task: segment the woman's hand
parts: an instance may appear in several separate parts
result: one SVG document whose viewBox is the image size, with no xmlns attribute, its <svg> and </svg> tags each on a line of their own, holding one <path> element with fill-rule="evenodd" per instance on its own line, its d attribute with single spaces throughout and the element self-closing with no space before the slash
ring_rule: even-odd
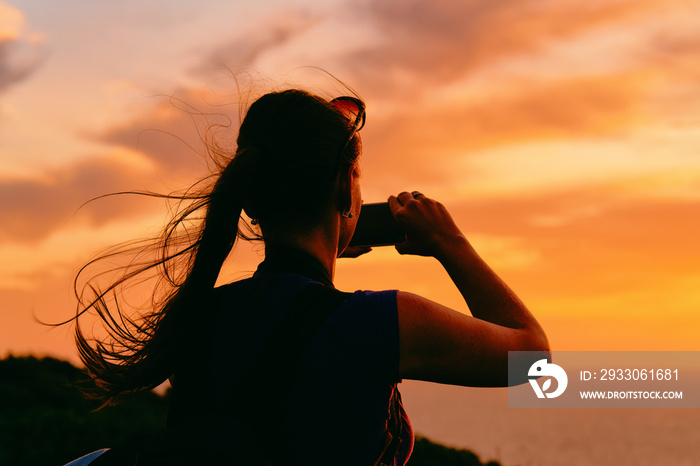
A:
<svg viewBox="0 0 700 466">
<path fill-rule="evenodd" d="M 408 254 L 426 256 L 432 256 L 440 259 L 450 252 L 453 248 L 469 246 L 467 240 L 457 226 L 446 208 L 440 203 L 427 197 L 421 193 L 414 191 L 413 193 L 403 192 L 396 196 L 390 196 L 388 200 L 392 212 L 398 224 L 402 227 L 406 234 L 405 241 L 395 246 L 399 254 Z"/>
</svg>

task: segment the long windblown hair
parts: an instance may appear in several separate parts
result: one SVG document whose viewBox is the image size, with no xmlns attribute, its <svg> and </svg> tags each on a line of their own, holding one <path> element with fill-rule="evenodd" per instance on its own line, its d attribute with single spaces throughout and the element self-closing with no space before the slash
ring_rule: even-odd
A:
<svg viewBox="0 0 700 466">
<path fill-rule="evenodd" d="M 165 195 L 143 192 L 137 194 L 177 200 L 177 205 L 159 237 L 122 244 L 106 251 L 82 267 L 76 276 L 74 284 L 78 305 L 75 321 L 75 337 L 80 357 L 100 389 L 95 395 L 110 405 L 125 396 L 154 388 L 169 378 L 211 325 L 211 310 L 207 301 L 225 261 L 237 239 L 264 239 L 242 219 L 243 211 L 260 224 L 261 229 L 302 228 L 319 222 L 329 202 L 340 170 L 355 162 L 359 152 L 359 140 L 355 138 L 343 149 L 349 135 L 348 120 L 326 100 L 301 90 L 288 90 L 264 95 L 250 106 L 240 127 L 235 150 L 221 147 L 212 141 L 206 141 L 208 152 L 217 163 L 215 172 L 185 192 Z M 125 298 L 124 290 L 149 283 L 151 299 L 146 311 L 135 307 Z M 98 336 L 80 326 L 80 318 L 87 313 L 97 315 L 104 331 Z M 126 257 L 128 263 L 94 274 L 92 270 Z M 293 211 L 286 204 L 291 196 L 295 199 Z"/>
</svg>

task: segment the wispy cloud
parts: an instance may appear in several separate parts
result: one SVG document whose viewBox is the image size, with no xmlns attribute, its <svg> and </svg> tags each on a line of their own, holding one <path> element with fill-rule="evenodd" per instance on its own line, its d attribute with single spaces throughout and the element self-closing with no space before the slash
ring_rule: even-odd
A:
<svg viewBox="0 0 700 466">
<path fill-rule="evenodd" d="M 506 271 L 508 276 L 534 296 L 565 297 L 570 300 L 608 294 L 630 293 L 647 288 L 661 291 L 666 286 L 683 277 L 697 277 L 700 252 L 696 246 L 700 225 L 696 219 L 700 204 L 699 200 L 655 200 L 626 198 L 615 194 L 615 187 L 600 186 L 509 198 L 477 199 L 450 205 L 454 216 L 465 230 L 480 235 L 516 238 L 540 259 L 529 264 L 526 269 Z M 620 315 L 636 312 L 634 309 L 619 308 L 614 311 Z M 638 303 L 640 308 L 646 307 L 645 303 Z"/>
<path fill-rule="evenodd" d="M 22 34 L 25 27 L 25 18 L 21 11 L 4 3 L 0 3 L 0 93 L 12 85 L 25 79 L 34 72 L 44 59 L 44 53 L 38 45 L 38 36 L 34 35 L 28 39 L 23 38 Z"/>
<path fill-rule="evenodd" d="M 206 164 L 206 142 L 213 137 L 220 138 L 233 131 L 234 136 L 238 121 L 238 105 L 227 104 L 226 99 L 216 95 L 206 95 L 202 90 L 188 89 L 180 89 L 173 92 L 171 96 L 158 96 L 154 98 L 154 104 L 144 110 L 141 114 L 90 137 L 102 143 L 133 151 L 138 151 L 160 174 L 161 178 L 185 176 L 191 179 L 202 172 Z"/>
<path fill-rule="evenodd" d="M 688 27 L 665 33 L 642 19 L 660 7 L 658 2 L 545 2 L 528 0 L 523 2 L 474 1 L 470 2 L 366 2 L 353 13 L 363 27 L 373 28 L 369 36 L 383 38 L 368 51 L 341 53 L 337 57 L 348 60 L 349 81 L 369 96 L 369 123 L 363 131 L 368 176 L 391 189 L 413 183 L 444 185 L 446 180 L 466 184 L 482 175 L 478 164 L 464 163 L 471 157 L 483 159 L 487 149 L 553 140 L 570 141 L 616 136 L 656 118 L 663 105 L 682 105 L 680 90 L 672 92 L 658 83 L 679 74 L 690 78 L 698 69 L 692 58 L 699 44 L 688 32 Z M 145 188 L 174 179 L 193 181 L 193 173 L 204 174 L 201 139 L 208 123 L 194 110 L 184 111 L 164 97 L 148 111 L 91 137 L 114 148 L 114 154 L 137 151 L 144 164 L 139 169 L 119 161 L 120 155 L 102 156 L 42 174 L 40 180 L 2 180 L 0 210 L 9 220 L 0 225 L 0 237 L 30 240 L 42 238 L 85 200 L 111 191 Z M 647 49 L 634 55 L 635 64 L 592 74 L 564 73 L 542 79 L 534 69 L 532 76 L 504 73 L 497 80 L 473 81 L 468 77 L 508 58 L 527 56 L 546 60 L 554 45 L 625 23 L 640 24 Z M 254 64 L 268 53 L 277 53 L 302 35 L 332 17 L 332 13 L 296 12 L 273 15 L 206 54 L 195 71 L 202 74 L 218 64 L 232 66 Z M 201 92 L 183 88 L 174 93 L 185 101 L 211 110 L 210 123 L 236 126 L 238 115 L 234 106 L 217 109 L 228 98 L 211 94 L 203 104 Z M 4 45 L 14 44 L 24 22 L 21 12 L 12 9 L 19 18 L 6 36 L 10 38 Z M 108 215 L 130 215 L 127 208 L 109 208 L 94 216 L 97 221 L 106 221 Z M 409 84 L 416 98 L 407 99 L 400 89 Z M 688 83 L 687 92 L 696 92 L 698 88 Z M 669 66 L 658 67 L 662 55 Z M 235 128 L 229 138 L 232 150 Z"/>
<path fill-rule="evenodd" d="M 368 99 L 368 123 L 364 132 L 366 173 L 379 172 L 373 179 L 382 180 L 393 189 L 402 184 L 446 187 L 458 191 L 476 181 L 480 185 L 488 184 L 488 177 L 499 185 L 499 170 L 480 171 L 480 165 L 496 151 L 512 148 L 512 158 L 493 157 L 492 169 L 499 163 L 508 181 L 511 162 L 521 168 L 529 160 L 532 166 L 520 175 L 524 178 L 536 172 L 538 162 L 549 163 L 536 150 L 547 150 L 547 144 L 559 144 L 569 173 L 562 179 L 561 162 L 542 166 L 535 177 L 544 191 L 564 181 L 597 185 L 616 176 L 621 184 L 628 184 L 630 178 L 659 167 L 667 159 L 648 135 L 688 128 L 687 134 L 676 133 L 676 141 L 669 140 L 672 159 L 689 150 L 680 146 L 695 143 L 692 128 L 700 122 L 700 98 L 697 32 L 700 22 L 700 6 L 691 2 L 625 1 L 597 2 L 503 2 L 483 1 L 461 2 L 368 2 L 360 17 L 383 34 L 375 46 L 349 56 L 347 69 Z M 660 172 L 657 180 L 644 176 L 653 186 L 665 176 L 667 185 L 677 179 L 678 167 Z M 517 188 L 527 185 L 519 181 L 499 195 L 521 195 Z M 581 154 L 580 170 L 567 153 Z M 686 169 L 697 170 L 697 165 L 687 158 Z M 619 150 L 617 154 L 596 150 L 597 145 L 606 150 Z M 599 165 L 599 174 L 588 169 Z M 613 165 L 602 160 L 612 156 Z"/>
<path fill-rule="evenodd" d="M 254 67 L 266 52 L 279 50 L 295 38 L 319 23 L 322 19 L 322 15 L 305 10 L 296 9 L 280 12 L 266 18 L 261 22 L 244 28 L 241 34 L 234 38 L 221 44 L 212 51 L 208 51 L 200 63 L 190 70 L 196 75 L 210 74 L 214 71 L 219 73 L 223 67 L 235 70 L 243 68 Z"/>
<path fill-rule="evenodd" d="M 8 179 L 0 180 L 0 215 L 4 220 L 0 224 L 0 242 L 16 242 L 23 243 L 40 241 L 67 224 L 80 205 L 92 198 L 108 193 L 133 188 L 133 182 L 138 173 L 130 164 L 120 161 L 118 157 L 104 156 L 87 160 L 47 172 L 39 179 Z M 99 208 L 90 207 L 85 209 L 85 215 L 93 222 L 99 224 L 117 217 L 142 213 L 138 202 L 113 200 L 103 202 Z"/>
<path fill-rule="evenodd" d="M 433 2 L 380 0 L 366 3 L 363 13 L 367 21 L 382 33 L 383 39 L 375 46 L 347 58 L 365 87 L 374 92 L 425 92 L 430 93 L 432 89 L 415 90 L 420 85 L 427 86 L 459 80 L 467 74 L 507 59 L 546 52 L 553 43 L 565 42 L 610 26 L 620 28 L 623 23 L 642 16 L 650 10 L 664 8 L 664 3 L 651 1 L 567 2 L 528 0 L 516 2 L 484 0 L 461 2 L 442 0 Z"/>
<path fill-rule="evenodd" d="M 80 206 L 91 199 L 115 192 L 149 190 L 164 193 L 181 190 L 209 174 L 212 169 L 204 140 L 214 136 L 232 142 L 236 132 L 229 134 L 231 122 L 237 120 L 237 105 L 228 106 L 226 114 L 217 102 L 204 102 L 205 97 L 201 92 L 181 90 L 170 97 L 157 97 L 154 104 L 139 115 L 103 132 L 83 136 L 105 145 L 102 154 L 82 158 L 78 161 L 39 173 L 33 178 L 0 178 L 0 214 L 5 220 L 0 223 L 0 241 L 29 242 L 40 241 L 66 225 Z M 80 216 L 96 226 L 136 216 L 155 206 L 140 196 L 117 196 L 91 203 L 80 210 Z"/>
<path fill-rule="evenodd" d="M 367 127 L 363 135 L 368 150 L 377 157 L 368 156 L 365 160 L 385 176 L 407 169 L 425 183 L 425 176 L 444 180 L 464 166 L 464 159 L 478 154 L 478 150 L 548 140 L 571 140 L 579 138 L 606 137 L 627 131 L 646 117 L 639 106 L 647 85 L 646 75 L 575 78 L 543 84 L 533 79 L 526 82 L 514 82 L 509 89 L 484 90 L 484 94 L 438 106 L 421 106 L 418 102 L 413 112 L 409 104 L 392 113 L 375 118 Z"/>
</svg>

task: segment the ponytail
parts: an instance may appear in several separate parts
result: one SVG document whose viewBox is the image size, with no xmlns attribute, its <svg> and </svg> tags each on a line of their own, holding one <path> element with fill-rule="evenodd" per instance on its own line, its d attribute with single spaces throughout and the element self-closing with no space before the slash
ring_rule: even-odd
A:
<svg viewBox="0 0 700 466">
<path fill-rule="evenodd" d="M 213 188 L 208 201 L 206 215 L 189 277 L 183 286 L 192 288 L 198 291 L 213 289 L 223 264 L 233 247 L 238 234 L 238 225 L 243 208 L 241 200 L 240 190 L 235 184 L 235 169 L 239 165 L 232 161 L 222 173 Z"/>
<path fill-rule="evenodd" d="M 239 231 L 239 221 L 243 210 L 242 193 L 238 182 L 245 178 L 243 163 L 235 157 L 222 170 L 213 186 L 198 193 L 159 195 L 151 193 L 137 193 L 177 200 L 190 203 L 171 219 L 160 238 L 134 244 L 125 244 L 94 259 L 81 269 L 74 282 L 79 303 L 76 318 L 75 338 L 80 357 L 101 391 L 87 393 L 90 397 L 102 399 L 106 405 L 114 403 L 124 396 L 155 388 L 174 373 L 177 363 L 192 346 L 191 320 L 206 320 L 205 307 L 201 305 L 214 287 L 223 264 L 234 245 L 237 237 L 249 238 Z M 157 271 L 160 276 L 152 297 L 153 309 L 140 319 L 126 314 L 122 292 L 131 280 L 149 271 Z M 78 279 L 91 266 L 120 255 L 138 257 L 158 251 L 158 259 L 145 263 L 131 263 L 123 267 L 120 278 L 102 289 L 95 283 L 102 273 L 89 279 L 78 293 Z M 78 318 L 90 310 L 96 311 L 108 335 L 101 339 L 90 339 L 83 333 Z M 193 236 L 190 231 L 192 221 L 200 224 Z"/>
</svg>

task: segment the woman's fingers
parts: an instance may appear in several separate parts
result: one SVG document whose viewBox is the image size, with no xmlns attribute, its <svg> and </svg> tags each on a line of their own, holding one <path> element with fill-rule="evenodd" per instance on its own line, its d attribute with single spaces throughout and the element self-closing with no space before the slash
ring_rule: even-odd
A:
<svg viewBox="0 0 700 466">
<path fill-rule="evenodd" d="M 406 240 L 396 246 L 397 251 L 403 254 L 410 254 L 434 256 L 440 251 L 441 243 L 452 237 L 461 236 L 459 229 L 454 223 L 454 221 L 443 205 L 418 191 L 409 192 L 405 191 L 396 196 L 390 196 L 389 205 L 396 220 L 406 233 Z"/>
<path fill-rule="evenodd" d="M 393 215 L 395 216 L 397 212 L 402 206 L 402 205 L 399 201 L 397 196 L 395 196 L 391 195 L 388 199 L 389 206 L 391 210 Z"/>
<path fill-rule="evenodd" d="M 406 192 L 405 191 L 400 193 L 397 197 L 397 198 L 399 202 L 403 207 L 408 201 L 415 199 L 414 195 L 412 193 Z"/>
</svg>

